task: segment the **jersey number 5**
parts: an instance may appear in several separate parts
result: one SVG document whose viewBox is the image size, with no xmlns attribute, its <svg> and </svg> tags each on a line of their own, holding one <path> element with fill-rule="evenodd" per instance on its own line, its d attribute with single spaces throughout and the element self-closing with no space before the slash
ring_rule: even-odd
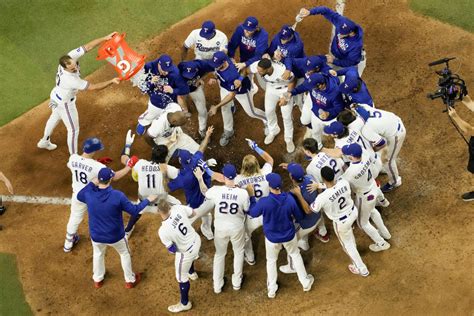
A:
<svg viewBox="0 0 474 316">
<path fill-rule="evenodd" d="M 236 203 L 230 203 L 230 204 L 224 201 L 219 203 L 219 212 L 223 214 L 233 214 L 231 215 L 237 214 L 238 210 L 238 204 Z M 226 211 L 229 210 L 228 212 Z"/>
</svg>

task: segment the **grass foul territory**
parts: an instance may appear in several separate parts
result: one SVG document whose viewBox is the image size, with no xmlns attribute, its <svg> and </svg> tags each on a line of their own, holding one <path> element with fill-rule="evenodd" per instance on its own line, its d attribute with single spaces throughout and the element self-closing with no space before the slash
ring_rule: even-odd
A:
<svg viewBox="0 0 474 316">
<path fill-rule="evenodd" d="M 21 284 L 19 280 L 18 272 L 14 255 L 0 253 L 0 274 L 1 278 L 0 287 L 0 315 L 33 315 L 29 306 L 26 302 Z"/>
<path fill-rule="evenodd" d="M 0 83 L 0 127 L 41 102 L 49 98 L 49 93 L 55 82 L 55 76 L 59 57 L 71 50 L 93 39 L 104 36 L 112 31 L 127 32 L 127 42 L 132 46 L 152 36 L 156 35 L 171 25 L 210 3 L 212 0 L 137 0 L 133 1 L 119 0 L 83 0 L 79 1 L 65 0 L 22 1 L 12 0 L 2 0 L 0 4 L 0 68 L 2 72 Z M 81 71 L 83 78 L 105 63 L 95 60 L 96 53 L 92 52 L 81 59 Z M 197 21 L 195 27 L 199 27 L 201 21 Z"/>
<path fill-rule="evenodd" d="M 415 11 L 434 18 L 462 28 L 466 30 L 474 33 L 474 19 L 472 15 L 474 12 L 474 0 L 410 0 L 410 8 Z M 465 14 L 469 12 L 472 14 Z"/>
</svg>

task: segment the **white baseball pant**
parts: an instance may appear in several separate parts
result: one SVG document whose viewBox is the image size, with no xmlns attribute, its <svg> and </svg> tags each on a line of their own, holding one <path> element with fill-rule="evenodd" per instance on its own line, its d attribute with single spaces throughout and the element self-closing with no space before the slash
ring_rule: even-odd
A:
<svg viewBox="0 0 474 316">
<path fill-rule="evenodd" d="M 384 165 L 384 169 L 387 171 L 389 179 L 389 183 L 393 185 L 400 184 L 401 182 L 401 178 L 399 174 L 397 163 L 397 159 L 400 151 L 405 139 L 406 135 L 406 130 L 401 120 L 399 123 L 399 127 L 397 132 L 394 136 L 386 138 L 387 142 L 387 152 L 389 159 Z"/>
<path fill-rule="evenodd" d="M 303 287 L 307 287 L 310 282 L 304 263 L 299 250 L 298 245 L 296 234 L 291 241 L 280 243 L 274 243 L 265 238 L 266 257 L 267 263 L 266 262 L 267 276 L 267 284 L 268 292 L 274 292 L 278 289 L 277 280 L 278 276 L 277 271 L 277 264 L 278 256 L 282 248 L 286 249 L 287 253 L 291 258 L 292 262 L 297 274 L 299 282 L 301 283 Z"/>
<path fill-rule="evenodd" d="M 151 125 L 152 121 L 160 117 L 161 115 L 165 110 L 165 108 L 161 108 L 157 107 L 150 102 L 149 100 L 147 110 L 139 116 L 138 121 L 139 124 L 143 126 L 147 126 Z"/>
<path fill-rule="evenodd" d="M 263 226 L 263 216 L 261 216 L 254 218 L 248 216 L 246 217 L 245 226 L 246 233 L 245 240 L 245 256 L 249 262 L 255 261 L 255 255 L 253 250 L 252 237 L 252 233 L 258 228 L 262 226 Z"/>
<path fill-rule="evenodd" d="M 166 145 L 168 148 L 168 155 L 166 158 L 166 163 L 170 160 L 174 152 L 179 149 L 183 149 L 187 150 L 192 154 L 199 150 L 199 145 L 188 135 L 181 131 L 177 131 L 176 134 L 166 138 L 160 137 L 155 138 L 154 140 L 157 145 Z M 176 136 L 176 139 L 171 139 Z"/>
<path fill-rule="evenodd" d="M 196 215 L 189 219 L 191 224 L 193 224 L 196 220 L 200 218 L 202 219 L 201 228 L 201 232 L 204 230 L 210 232 L 212 232 L 212 215 L 211 211 L 213 210 L 215 205 L 212 201 L 212 200 L 205 199 L 203 203 L 196 209 L 194 209 Z"/>
<path fill-rule="evenodd" d="M 369 191 L 362 193 L 356 193 L 357 206 L 359 210 L 358 222 L 358 226 L 373 240 L 373 242 L 379 245 L 384 243 L 385 241 L 380 235 L 379 230 L 383 234 L 389 234 L 388 230 L 384 224 L 380 214 L 377 215 L 378 212 L 375 207 L 378 200 L 383 200 L 384 198 L 383 194 L 379 188 L 376 186 Z M 371 215 L 373 220 L 376 227 L 373 226 L 370 222 Z"/>
<path fill-rule="evenodd" d="M 71 207 L 70 216 L 67 225 L 66 240 L 65 238 L 64 249 L 70 249 L 73 245 L 73 239 L 77 232 L 79 226 L 83 219 L 84 215 L 87 211 L 87 205 L 77 200 L 76 194 L 73 194 L 71 201 Z"/>
<path fill-rule="evenodd" d="M 329 125 L 337 119 L 335 118 L 332 120 L 327 121 L 323 121 L 314 114 L 312 110 L 312 104 L 311 97 L 309 94 L 305 97 L 300 121 L 303 125 L 307 125 L 311 123 L 311 137 L 315 139 L 318 142 L 319 148 L 322 148 L 322 140 L 323 130 L 325 126 Z"/>
<path fill-rule="evenodd" d="M 201 85 L 193 92 L 189 94 L 189 95 L 196 107 L 198 114 L 198 118 L 199 130 L 201 131 L 205 131 L 207 126 L 208 110 L 207 112 L 206 104 L 206 100 L 203 86 Z"/>
<path fill-rule="evenodd" d="M 176 252 L 175 257 L 175 266 L 176 278 L 179 283 L 185 283 L 189 281 L 189 272 L 193 262 L 198 258 L 199 251 L 201 246 L 201 240 L 198 234 L 196 238 L 193 245 L 189 249 L 184 252 Z"/>
<path fill-rule="evenodd" d="M 151 204 L 145 207 L 140 213 L 141 214 L 146 213 L 157 214 L 158 212 L 158 208 L 156 204 L 155 203 L 151 203 Z M 171 205 L 169 206 L 176 205 L 181 205 L 182 203 L 178 199 L 171 195 L 172 194 L 167 193 L 166 196 L 167 203 Z M 148 197 L 140 197 L 140 198 L 137 202 L 139 203 Z"/>
<path fill-rule="evenodd" d="M 99 282 L 103 280 L 105 275 L 105 262 L 104 260 L 107 248 L 107 246 L 113 247 L 117 251 L 120 256 L 122 269 L 123 269 L 125 281 L 131 283 L 135 282 L 135 275 L 132 268 L 131 256 L 128 244 L 126 238 L 122 238 L 122 239 L 115 243 L 109 244 L 103 243 L 99 243 L 92 240 L 93 252 L 93 279 L 95 282 Z"/>
<path fill-rule="evenodd" d="M 229 241 L 231 242 L 234 255 L 233 267 L 235 272 L 232 275 L 232 283 L 233 287 L 240 288 L 242 279 L 244 256 L 245 234 L 245 229 L 243 225 L 241 229 L 226 229 L 222 227 L 215 227 L 214 243 L 216 250 L 213 263 L 213 277 L 214 289 L 217 291 L 221 289 L 224 284 L 225 258 Z"/>
<path fill-rule="evenodd" d="M 288 102 L 292 102 L 294 106 L 296 104 L 300 110 L 301 112 L 303 108 L 304 98 L 306 94 L 307 93 L 302 93 L 295 96 L 292 96 L 290 101 Z M 295 87 L 297 87 L 302 84 L 305 80 L 304 76 L 303 78 L 299 78 L 297 79 Z"/>
<path fill-rule="evenodd" d="M 287 93 L 287 88 L 283 87 L 281 89 L 275 88 L 270 83 L 267 87 L 265 94 L 265 114 L 268 122 L 269 134 L 277 135 L 280 131 L 276 112 L 277 104 L 280 98 L 286 91 Z M 287 142 L 293 140 L 293 123 L 292 116 L 293 104 L 291 100 L 284 106 L 280 107 L 283 119 L 284 129 L 284 137 Z"/>
<path fill-rule="evenodd" d="M 58 123 L 62 120 L 67 130 L 67 142 L 70 155 L 77 153 L 78 151 L 79 122 L 78 112 L 75 104 L 76 98 L 73 99 L 66 102 L 60 101 L 52 97 L 49 105 L 52 110 L 52 112 L 46 124 L 44 131 L 43 140 L 49 140 L 51 135 Z"/>
<path fill-rule="evenodd" d="M 335 232 L 344 251 L 350 258 L 353 264 L 363 273 L 368 270 L 360 255 L 357 249 L 356 243 L 352 228 L 353 223 L 357 220 L 358 214 L 357 208 L 355 206 L 349 215 L 344 216 L 339 219 L 333 221 L 333 227 Z"/>
</svg>

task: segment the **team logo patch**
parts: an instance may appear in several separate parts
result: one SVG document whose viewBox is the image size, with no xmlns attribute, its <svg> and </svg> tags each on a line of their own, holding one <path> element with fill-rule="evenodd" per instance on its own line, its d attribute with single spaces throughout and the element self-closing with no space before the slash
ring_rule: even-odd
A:
<svg viewBox="0 0 474 316">
<path fill-rule="evenodd" d="M 251 27 L 252 26 L 252 22 L 250 21 L 248 21 L 247 24 L 248 27 Z"/>
<path fill-rule="evenodd" d="M 347 90 L 348 86 L 346 83 L 344 86 Z"/>
</svg>

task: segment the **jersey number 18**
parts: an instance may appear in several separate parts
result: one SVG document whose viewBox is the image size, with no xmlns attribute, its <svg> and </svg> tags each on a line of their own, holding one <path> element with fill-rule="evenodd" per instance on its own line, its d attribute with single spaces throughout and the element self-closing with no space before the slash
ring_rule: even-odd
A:
<svg viewBox="0 0 474 316">
<path fill-rule="evenodd" d="M 76 182 L 80 182 L 84 184 L 87 184 L 88 182 L 87 178 L 87 174 L 83 172 L 79 172 L 78 170 L 75 170 L 75 174 Z"/>
</svg>

